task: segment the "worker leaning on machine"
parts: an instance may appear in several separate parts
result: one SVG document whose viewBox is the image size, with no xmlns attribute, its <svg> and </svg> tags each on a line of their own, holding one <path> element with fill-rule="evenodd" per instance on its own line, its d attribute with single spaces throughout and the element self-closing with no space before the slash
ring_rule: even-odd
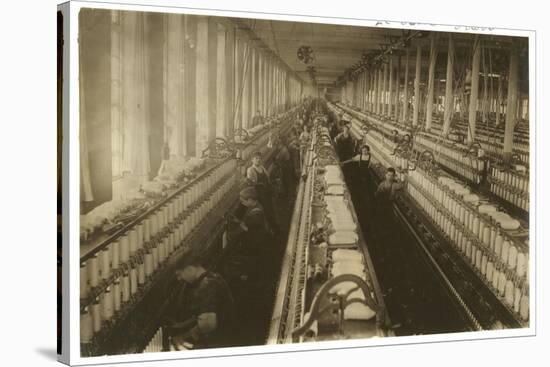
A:
<svg viewBox="0 0 550 367">
<path fill-rule="evenodd" d="M 230 290 L 224 279 L 218 274 L 208 270 L 198 261 L 193 261 L 176 271 L 176 279 L 187 284 L 185 291 L 185 301 L 178 305 L 181 311 L 178 321 L 168 325 L 165 329 L 171 337 L 172 344 L 177 350 L 189 349 L 222 347 L 230 345 L 229 338 L 232 327 L 234 308 L 234 301 Z"/>
</svg>

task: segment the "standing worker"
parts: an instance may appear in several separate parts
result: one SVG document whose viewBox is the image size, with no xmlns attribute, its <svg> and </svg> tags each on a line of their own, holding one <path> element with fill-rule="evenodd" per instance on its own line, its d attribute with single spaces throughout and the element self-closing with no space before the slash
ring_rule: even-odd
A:
<svg viewBox="0 0 550 367">
<path fill-rule="evenodd" d="M 341 161 L 345 161 L 351 159 L 354 155 L 356 147 L 356 143 L 354 138 L 352 136 L 350 131 L 351 127 L 349 121 L 345 121 L 343 124 L 343 131 L 334 138 L 337 153 Z"/>
<path fill-rule="evenodd" d="M 399 192 L 404 186 L 403 182 L 399 182 L 396 178 L 396 172 L 393 167 L 389 167 L 386 172 L 384 181 L 380 183 L 375 193 L 375 198 L 379 216 L 380 224 L 379 228 L 383 229 L 381 234 L 385 235 L 390 234 L 395 224 L 393 217 L 393 204 Z"/>
<path fill-rule="evenodd" d="M 371 158 L 370 147 L 366 144 L 361 147 L 359 152 L 354 156 L 350 159 L 341 162 L 340 165 L 342 166 L 347 165 L 349 168 L 351 181 L 350 184 L 350 189 L 357 192 L 366 190 L 370 192 L 371 183 L 369 167 Z"/>
<path fill-rule="evenodd" d="M 280 170 L 283 189 L 282 196 L 288 196 L 293 190 L 291 184 L 293 187 L 293 181 L 291 177 L 293 176 L 291 157 L 287 144 L 286 140 L 282 140 L 280 149 L 275 158 L 275 163 L 279 166 Z"/>
<path fill-rule="evenodd" d="M 252 157 L 252 165 L 246 170 L 246 177 L 248 181 L 256 190 L 260 204 L 261 204 L 265 212 L 266 218 L 270 226 L 272 231 L 277 232 L 278 230 L 278 226 L 275 217 L 273 202 L 273 192 L 269 178 L 269 174 L 265 168 L 261 163 L 261 152 L 255 152 Z"/>
<path fill-rule="evenodd" d="M 272 245 L 272 237 L 268 230 L 268 226 L 265 213 L 261 204 L 258 200 L 259 196 L 254 187 L 247 187 L 240 191 L 240 202 L 246 208 L 242 218 L 234 218 L 234 224 L 229 231 L 229 241 L 237 246 L 240 253 L 250 258 L 250 263 L 245 271 L 246 275 L 257 281 L 266 281 L 269 276 L 269 272 L 266 272 L 269 265 L 269 260 L 273 260 L 272 256 L 274 249 Z"/>
<path fill-rule="evenodd" d="M 301 173 L 300 150 L 300 146 L 297 136 L 292 134 L 290 137 L 289 142 L 288 148 L 290 155 L 291 161 L 291 165 L 293 172 L 293 181 L 297 180 L 300 177 Z"/>
</svg>

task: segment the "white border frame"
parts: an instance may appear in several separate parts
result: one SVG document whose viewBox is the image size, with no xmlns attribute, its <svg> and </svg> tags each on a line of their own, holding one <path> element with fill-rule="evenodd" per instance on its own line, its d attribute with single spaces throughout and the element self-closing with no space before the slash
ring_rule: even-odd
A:
<svg viewBox="0 0 550 367">
<path fill-rule="evenodd" d="M 69 227 L 69 237 L 64 236 L 63 243 L 64 266 L 69 266 L 70 279 L 63 278 L 63 285 L 69 284 L 69 296 L 64 288 L 63 301 L 71 304 L 69 315 L 70 338 L 69 361 L 70 365 L 86 365 L 127 362 L 159 361 L 198 358 L 319 350 L 456 341 L 518 337 L 536 336 L 536 306 L 537 290 L 535 273 L 538 266 L 535 220 L 537 179 L 536 164 L 536 144 L 538 140 L 536 128 L 536 31 L 498 28 L 494 27 L 477 27 L 381 20 L 270 13 L 212 9 L 204 9 L 193 7 L 176 7 L 168 0 L 137 0 L 131 3 L 118 3 L 83 1 L 69 1 L 68 19 L 63 19 L 70 22 L 69 32 L 65 34 L 65 43 L 70 49 L 69 66 L 69 89 L 64 82 L 64 95 L 70 89 L 70 94 L 64 109 L 69 108 L 70 123 L 69 140 L 69 185 L 65 185 L 64 189 L 71 188 L 68 197 L 71 216 L 64 219 L 64 224 Z M 79 228 L 80 178 L 79 143 L 78 120 L 79 122 L 78 63 L 78 13 L 81 8 L 113 9 L 135 11 L 190 14 L 263 19 L 385 28 L 418 30 L 526 37 L 529 39 L 529 81 L 530 151 L 530 258 L 530 327 L 519 329 L 426 335 L 357 340 L 349 340 L 296 344 L 273 345 L 173 352 L 151 353 L 96 357 L 80 357 L 80 315 L 79 304 L 79 276 L 80 250 L 67 251 L 71 244 L 80 244 Z M 64 356 L 67 352 L 65 339 L 63 345 Z M 66 312 L 63 313 L 63 323 L 67 322 Z M 64 329 L 63 340 L 67 337 Z"/>
</svg>

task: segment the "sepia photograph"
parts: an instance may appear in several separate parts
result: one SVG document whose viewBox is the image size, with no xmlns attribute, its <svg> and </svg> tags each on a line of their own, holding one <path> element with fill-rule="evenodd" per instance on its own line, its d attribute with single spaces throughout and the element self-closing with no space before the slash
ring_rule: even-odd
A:
<svg viewBox="0 0 550 367">
<path fill-rule="evenodd" d="M 79 357 L 91 357 L 309 343 L 313 347 L 325 341 L 392 339 L 404 337 L 532 328 L 530 225 L 532 155 L 530 151 L 533 107 L 530 98 L 530 38 L 488 28 L 417 27 L 411 23 L 353 25 L 333 19 L 285 20 L 270 15 L 222 16 L 192 11 L 132 10 L 84 5 L 78 9 L 77 36 L 77 83 L 70 86 L 78 104 L 78 121 L 70 122 L 78 135 L 79 215 Z M 62 136 L 63 82 L 63 65 L 58 62 L 58 132 Z M 58 170 L 58 254 L 62 246 L 62 173 Z M 71 36 L 61 26 L 70 16 L 58 16 L 58 59 Z"/>
</svg>

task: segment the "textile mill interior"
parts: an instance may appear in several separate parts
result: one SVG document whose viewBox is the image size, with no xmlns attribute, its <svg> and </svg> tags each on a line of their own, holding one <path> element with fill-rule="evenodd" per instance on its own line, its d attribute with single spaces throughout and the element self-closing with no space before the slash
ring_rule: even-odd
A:
<svg viewBox="0 0 550 367">
<path fill-rule="evenodd" d="M 529 327 L 529 231 L 530 181 L 529 64 L 528 39 L 519 37 L 181 14 L 96 9 L 80 9 L 78 79 L 80 164 L 80 343 L 82 356 L 91 356 L 448 333 Z"/>
</svg>

